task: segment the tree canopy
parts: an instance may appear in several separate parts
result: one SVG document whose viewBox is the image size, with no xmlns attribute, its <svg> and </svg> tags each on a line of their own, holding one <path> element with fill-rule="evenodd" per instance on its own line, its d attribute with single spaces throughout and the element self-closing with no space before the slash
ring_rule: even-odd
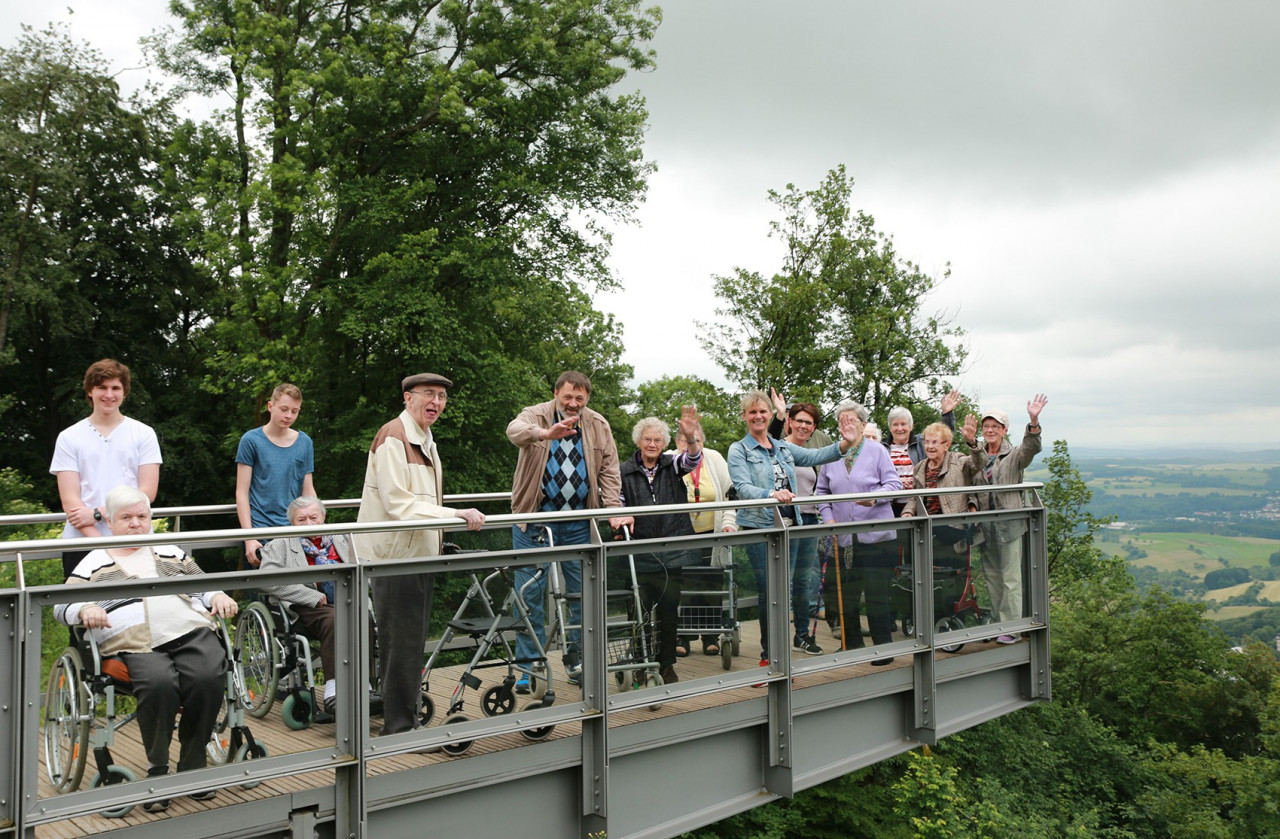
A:
<svg viewBox="0 0 1280 839">
<path fill-rule="evenodd" d="M 923 308 L 929 294 L 945 276 L 934 278 L 897 254 L 892 238 L 876 229 L 874 217 L 852 207 L 853 181 L 842 165 L 830 171 L 816 189 L 803 190 L 790 183 L 783 192 L 770 191 L 769 199 L 780 215 L 770 226 L 770 235 L 783 241 L 785 254 L 780 271 L 769 278 L 741 269 L 715 278 L 715 291 L 722 304 L 716 311 L 726 322 L 705 325 L 712 336 L 709 352 L 732 380 L 745 389 L 774 387 L 792 397 L 829 407 L 844 399 L 855 399 L 882 418 L 894 404 L 923 409 L 947 391 L 946 379 L 961 373 L 967 354 L 962 332 L 945 312 L 926 316 Z"/>
<path fill-rule="evenodd" d="M 205 94 L 230 105 L 202 121 L 176 119 L 166 100 L 123 102 L 96 56 L 59 36 L 33 36 L 1 55 L 7 132 L 1 166 L 7 343 L 0 361 L 10 417 L 0 448 L 25 475 L 43 473 L 57 432 L 84 413 L 77 378 L 97 357 L 116 356 L 134 369 L 136 387 L 125 410 L 156 426 L 165 455 L 160 501 L 170 503 L 228 498 L 234 471 L 229 465 L 239 433 L 261 422 L 267 394 L 283 380 L 304 389 L 303 421 L 325 456 L 316 485 L 328 497 L 357 493 L 371 433 L 398 410 L 400 377 L 423 369 L 447 373 L 458 387 L 436 430 L 454 491 L 492 489 L 509 481 L 515 453 L 500 432 L 523 405 L 547 399 L 559 371 L 577 368 L 594 379 L 593 406 L 617 417 L 628 398 L 619 327 L 592 304 L 592 292 L 615 282 L 604 264 L 610 242 L 600 222 L 628 219 L 651 169 L 640 148 L 646 114 L 642 98 L 619 90 L 626 74 L 653 64 L 647 47 L 660 17 L 636 0 L 529 2 L 251 2 L 244 0 L 174 2 L 178 30 L 151 40 L 159 66 L 179 82 L 172 94 Z M 49 160 L 46 172 L 25 160 Z"/>
</svg>

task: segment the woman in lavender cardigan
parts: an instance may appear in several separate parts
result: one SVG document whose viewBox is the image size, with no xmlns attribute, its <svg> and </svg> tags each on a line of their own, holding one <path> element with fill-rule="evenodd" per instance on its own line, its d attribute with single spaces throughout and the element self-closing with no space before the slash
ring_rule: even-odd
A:
<svg viewBox="0 0 1280 839">
<path fill-rule="evenodd" d="M 891 642 L 893 622 L 889 599 L 890 572 L 897 559 L 897 543 L 893 529 L 839 534 L 839 598 L 842 610 L 840 618 L 842 649 L 863 647 L 859 602 L 865 592 L 869 628 L 873 643 L 879 645 Z M 835 409 L 842 436 L 856 441 L 842 458 L 821 466 L 815 491 L 818 496 L 893 491 L 902 489 L 900 479 L 886 449 L 878 443 L 865 440 L 863 433 L 869 414 L 865 407 L 852 401 L 841 404 Z M 889 499 L 819 503 L 818 512 L 824 523 L 853 522 L 895 518 Z M 887 664 L 892 659 L 878 659 L 875 664 Z M 836 590 L 835 584 L 827 583 L 827 590 Z"/>
</svg>

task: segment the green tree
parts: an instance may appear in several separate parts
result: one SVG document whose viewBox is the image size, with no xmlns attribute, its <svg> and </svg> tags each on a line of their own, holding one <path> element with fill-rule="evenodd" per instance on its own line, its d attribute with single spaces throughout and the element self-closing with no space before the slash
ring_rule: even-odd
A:
<svg viewBox="0 0 1280 839">
<path fill-rule="evenodd" d="M 897 403 L 923 409 L 946 390 L 945 379 L 961 373 L 967 353 L 961 331 L 947 314 L 924 315 L 922 306 L 941 278 L 934 278 L 897 254 L 892 238 L 876 229 L 873 216 L 851 208 L 853 181 L 842 166 L 829 172 L 816 189 L 803 191 L 790 183 L 784 192 L 770 191 L 769 198 L 781 217 L 770 224 L 770 235 L 784 242 L 785 254 L 781 270 L 770 278 L 740 269 L 715 279 L 715 290 L 723 305 L 716 311 L 729 322 L 710 326 L 710 353 L 732 380 L 745 389 L 776 387 L 790 397 L 830 405 L 847 397 L 880 412 Z"/>
<path fill-rule="evenodd" d="M 203 354 L 197 331 L 208 316 L 207 291 L 171 218 L 178 212 L 159 164 L 173 116 L 165 99 L 123 98 L 100 54 L 71 40 L 60 27 L 37 33 L 25 28 L 15 47 L 0 49 L 0 205 L 0 273 L 4 277 L 0 307 L 0 460 L 27 475 L 45 474 L 58 431 L 86 414 L 80 376 L 91 362 L 113 356 L 132 367 L 135 382 L 126 411 L 156 425 L 167 459 L 161 490 L 167 497 L 180 475 L 198 484 L 207 472 L 192 467 L 210 447 L 200 432 L 202 417 L 217 416 L 216 405 L 182 398 L 191 362 Z M 52 480 L 41 484 L 38 495 L 47 505 L 57 501 Z"/>
<path fill-rule="evenodd" d="M 1145 817 L 1151 821 L 1154 834 L 1179 839 L 1199 839 L 1203 837 L 1269 837 L 1280 835 L 1280 763 L 1269 757 L 1253 756 L 1233 759 L 1219 751 L 1197 746 L 1185 752 L 1167 744 L 1153 744 L 1146 762 L 1153 772 L 1163 775 L 1163 779 L 1139 797 L 1138 806 Z"/>
<path fill-rule="evenodd" d="M 911 825 L 913 838 L 922 839 L 949 839 L 956 837 L 983 839 L 1007 836 L 1005 821 L 997 810 L 987 801 L 970 801 L 960 792 L 957 769 L 936 759 L 926 746 L 919 751 L 909 753 L 907 769 L 893 788 L 898 807 L 897 815 Z"/>
<path fill-rule="evenodd" d="M 1046 461 L 1050 476 L 1042 491 L 1042 499 L 1047 512 L 1046 543 L 1051 594 L 1069 583 L 1095 576 L 1101 566 L 1111 561 L 1096 545 L 1097 532 L 1112 519 L 1094 516 L 1086 510 L 1094 495 L 1072 463 L 1066 440 L 1053 442 L 1053 451 Z"/>
<path fill-rule="evenodd" d="M 557 372 L 576 368 L 594 378 L 593 405 L 613 418 L 627 400 L 617 325 L 591 306 L 590 291 L 613 282 L 605 264 L 609 238 L 595 226 L 602 218 L 627 219 L 652 168 L 642 159 L 643 100 L 617 90 L 627 71 L 649 67 L 653 59 L 645 47 L 659 18 L 636 0 L 432 2 L 417 0 L 320 5 L 293 0 L 266 5 L 245 0 L 192 0 L 173 4 L 182 21 L 181 37 L 158 45 L 161 60 L 193 89 L 222 94 L 232 105 L 209 125 L 183 133 L 212 157 L 177 149 L 174 176 L 201 199 L 200 212 L 186 219 L 189 236 L 204 244 L 204 264 L 221 288 L 205 388 L 235 399 L 241 429 L 255 423 L 265 394 L 281 379 L 295 380 L 305 391 L 304 418 L 329 458 L 316 472 L 327 493 L 355 491 L 362 475 L 365 441 L 395 406 L 396 384 L 404 373 L 428 368 L 449 374 L 458 385 L 437 429 L 446 461 L 466 458 L 450 489 L 491 489 L 508 481 L 515 453 L 498 432 L 524 404 L 547 398 Z"/>
</svg>

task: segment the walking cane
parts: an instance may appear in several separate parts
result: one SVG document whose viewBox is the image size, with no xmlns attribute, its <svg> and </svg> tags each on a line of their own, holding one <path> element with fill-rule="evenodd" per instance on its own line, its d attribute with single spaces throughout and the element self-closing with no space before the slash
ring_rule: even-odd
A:
<svg viewBox="0 0 1280 839">
<path fill-rule="evenodd" d="M 838 536 L 835 538 L 833 546 L 836 565 L 836 582 L 837 590 L 838 612 L 840 620 L 840 633 L 841 649 L 844 650 L 848 649 L 846 642 L 847 622 L 845 613 L 843 607 L 842 584 L 843 568 L 839 554 Z"/>
<path fill-rule="evenodd" d="M 812 610 L 809 638 L 813 639 L 816 638 L 817 628 L 819 621 L 819 614 L 822 609 L 824 604 L 825 582 L 825 575 L 830 557 L 830 552 L 823 550 L 823 559 L 820 568 L 820 577 L 817 595 L 817 599 Z M 835 542 L 837 538 L 833 534 L 830 538 Z"/>
</svg>

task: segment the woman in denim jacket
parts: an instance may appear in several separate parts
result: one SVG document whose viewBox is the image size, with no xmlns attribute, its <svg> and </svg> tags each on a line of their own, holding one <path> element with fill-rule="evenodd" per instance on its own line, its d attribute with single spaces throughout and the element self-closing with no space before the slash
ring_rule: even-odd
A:
<svg viewBox="0 0 1280 839">
<path fill-rule="evenodd" d="M 742 414 L 748 434 L 730 446 L 728 457 L 729 474 L 739 499 L 746 500 L 772 498 L 781 503 L 781 516 L 790 525 L 797 521 L 795 509 L 791 504 L 796 492 L 796 466 L 817 466 L 839 459 L 853 444 L 847 438 L 822 449 L 808 449 L 775 439 L 767 433 L 773 409 L 769 399 L 761 390 L 748 393 L 742 400 Z M 761 605 L 759 612 L 762 642 L 761 665 L 766 667 L 769 663 L 767 609 L 767 576 L 765 569 L 766 545 L 762 541 L 746 545 L 746 551 L 756 576 Z M 738 514 L 738 526 L 742 529 L 766 528 L 773 526 L 773 510 L 770 506 L 741 509 Z M 808 604 L 805 592 L 792 591 L 792 610 L 796 641 L 808 639 Z M 792 539 L 789 561 L 790 571 L 794 572 L 798 540 Z"/>
</svg>

